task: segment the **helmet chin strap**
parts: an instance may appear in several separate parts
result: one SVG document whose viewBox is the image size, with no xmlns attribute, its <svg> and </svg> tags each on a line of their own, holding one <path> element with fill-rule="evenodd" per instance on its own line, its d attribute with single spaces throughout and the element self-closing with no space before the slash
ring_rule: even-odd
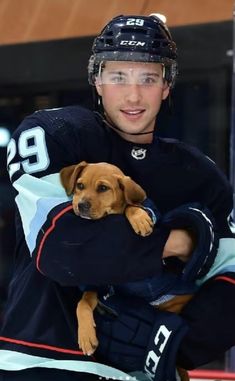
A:
<svg viewBox="0 0 235 381">
<path fill-rule="evenodd" d="M 136 135 L 134 136 L 140 135 L 144 135 L 151 134 L 155 131 L 153 130 L 152 130 L 148 132 L 133 133 L 124 131 L 113 124 L 107 121 L 103 115 L 97 111 L 95 113 L 99 115 L 102 119 L 105 124 L 109 127 L 115 130 L 122 132 L 123 134 L 130 135 Z"/>
</svg>

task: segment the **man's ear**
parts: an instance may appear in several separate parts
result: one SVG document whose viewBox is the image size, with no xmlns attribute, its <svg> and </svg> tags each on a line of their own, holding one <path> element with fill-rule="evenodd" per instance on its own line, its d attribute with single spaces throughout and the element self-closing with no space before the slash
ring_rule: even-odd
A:
<svg viewBox="0 0 235 381">
<path fill-rule="evenodd" d="M 168 84 L 166 82 L 166 84 L 163 90 L 162 95 L 162 100 L 164 100 L 169 96 L 170 88 Z"/>
<path fill-rule="evenodd" d="M 96 90 L 98 94 L 98 95 L 102 97 L 102 85 L 100 84 L 98 79 L 96 77 L 95 87 L 96 85 Z"/>
</svg>

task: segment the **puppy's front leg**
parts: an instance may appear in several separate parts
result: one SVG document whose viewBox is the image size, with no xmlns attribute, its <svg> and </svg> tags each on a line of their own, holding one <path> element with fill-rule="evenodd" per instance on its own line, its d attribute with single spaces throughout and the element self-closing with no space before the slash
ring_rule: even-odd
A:
<svg viewBox="0 0 235 381">
<path fill-rule="evenodd" d="M 98 301 L 97 293 L 92 291 L 87 291 L 83 293 L 82 299 L 78 303 L 76 312 L 77 316 L 78 324 L 78 340 L 79 346 L 82 350 L 84 354 L 90 355 L 94 353 L 98 345 L 98 341 L 96 335 L 96 331 L 95 329 L 96 325 L 94 319 L 93 312 L 97 305 Z"/>
<path fill-rule="evenodd" d="M 153 230 L 153 225 L 154 225 L 152 220 L 148 214 L 143 208 L 136 206 L 128 205 L 125 210 L 125 214 L 132 227 L 136 233 L 142 236 L 147 236 L 151 234 Z"/>
</svg>

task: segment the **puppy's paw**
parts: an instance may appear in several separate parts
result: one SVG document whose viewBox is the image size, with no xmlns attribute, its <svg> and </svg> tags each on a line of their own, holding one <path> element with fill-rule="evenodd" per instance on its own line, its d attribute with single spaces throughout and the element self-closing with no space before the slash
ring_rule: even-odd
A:
<svg viewBox="0 0 235 381">
<path fill-rule="evenodd" d="M 133 228 L 136 233 L 144 237 L 150 235 L 152 233 L 153 229 L 153 225 L 152 221 L 150 217 L 148 217 L 148 219 L 140 221 L 138 221 L 132 225 Z"/>
<path fill-rule="evenodd" d="M 78 329 L 78 339 L 79 347 L 83 352 L 84 354 L 89 356 L 93 354 L 98 346 L 98 340 L 96 336 L 96 332 L 95 327 L 89 324 L 82 324 Z"/>
<path fill-rule="evenodd" d="M 98 345 L 98 341 L 96 335 L 96 326 L 93 314 L 93 310 L 87 302 L 90 297 L 88 292 L 85 292 L 82 299 L 80 301 L 77 306 L 76 315 L 77 313 L 78 327 L 78 342 L 79 346 L 82 350 L 85 355 L 92 355 L 95 351 Z"/>
<path fill-rule="evenodd" d="M 125 211 L 126 216 L 128 219 L 132 227 L 136 233 L 144 237 L 149 235 L 152 233 L 154 224 L 152 220 L 148 214 L 145 210 L 139 207 L 132 206 L 128 206 Z"/>
</svg>

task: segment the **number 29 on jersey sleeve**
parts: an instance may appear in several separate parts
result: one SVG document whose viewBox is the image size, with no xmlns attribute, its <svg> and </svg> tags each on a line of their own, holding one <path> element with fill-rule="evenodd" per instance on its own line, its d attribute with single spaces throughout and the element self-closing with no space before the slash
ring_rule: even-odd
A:
<svg viewBox="0 0 235 381">
<path fill-rule="evenodd" d="M 46 170 L 48 167 L 50 162 L 46 144 L 45 136 L 45 132 L 39 125 L 30 129 L 23 131 L 19 136 L 18 141 L 12 138 L 8 144 L 7 155 L 7 162 L 10 179 L 22 166 L 22 170 L 26 173 L 34 173 Z M 12 162 L 17 159 L 19 161 Z"/>
</svg>

